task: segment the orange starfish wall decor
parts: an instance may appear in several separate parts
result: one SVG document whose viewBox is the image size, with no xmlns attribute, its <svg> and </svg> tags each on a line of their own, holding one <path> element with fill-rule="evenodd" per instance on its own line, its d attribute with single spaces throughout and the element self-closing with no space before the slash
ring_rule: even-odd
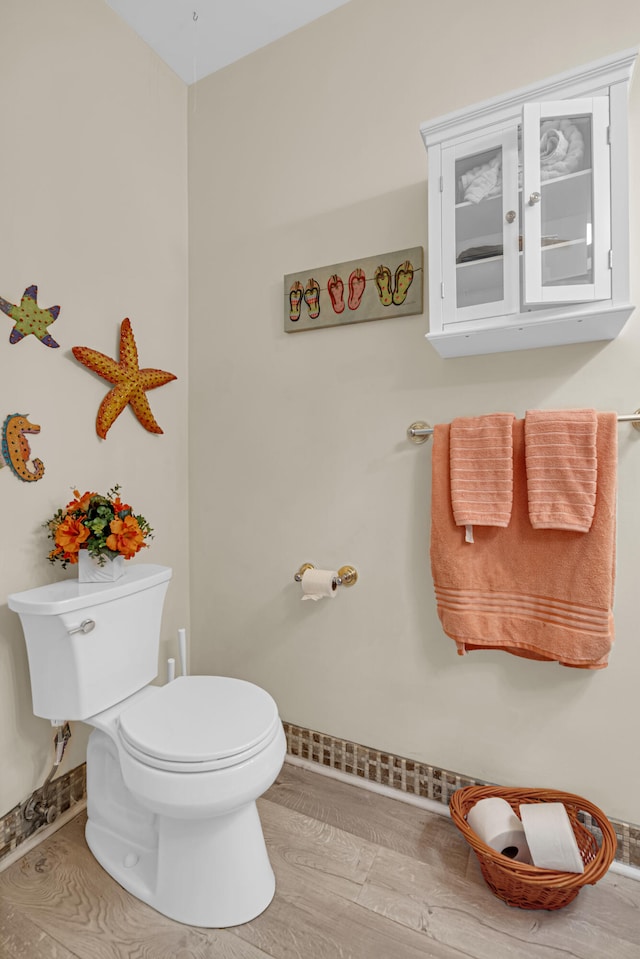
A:
<svg viewBox="0 0 640 959">
<path fill-rule="evenodd" d="M 73 347 L 72 352 L 78 361 L 114 385 L 101 402 L 96 419 L 96 433 L 105 440 L 108 431 L 125 407 L 130 405 L 135 415 L 143 427 L 150 432 L 162 435 L 163 431 L 153 416 L 146 395 L 147 391 L 161 386 L 177 378 L 174 374 L 151 368 L 140 369 L 136 344 L 129 319 L 125 318 L 121 324 L 119 354 L 118 362 L 102 353 L 87 347 Z"/>
</svg>

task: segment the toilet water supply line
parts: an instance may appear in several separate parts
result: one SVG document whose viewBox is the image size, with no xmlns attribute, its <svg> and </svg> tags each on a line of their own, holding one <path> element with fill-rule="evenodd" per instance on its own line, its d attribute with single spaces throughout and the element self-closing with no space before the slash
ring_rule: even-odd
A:
<svg viewBox="0 0 640 959">
<path fill-rule="evenodd" d="M 55 759 L 52 767 L 43 785 L 34 791 L 23 805 L 23 818 L 29 822 L 35 821 L 36 828 L 44 823 L 51 824 L 57 818 L 59 811 L 56 805 L 47 802 L 47 790 L 62 761 L 68 740 L 71 738 L 71 731 L 68 721 L 57 725 L 56 735 L 54 739 Z"/>
<path fill-rule="evenodd" d="M 178 650 L 181 675 L 188 676 L 187 667 L 186 640 L 186 631 L 183 627 L 178 630 Z M 167 660 L 167 682 L 172 682 L 175 678 L 175 659 L 172 657 Z"/>
</svg>

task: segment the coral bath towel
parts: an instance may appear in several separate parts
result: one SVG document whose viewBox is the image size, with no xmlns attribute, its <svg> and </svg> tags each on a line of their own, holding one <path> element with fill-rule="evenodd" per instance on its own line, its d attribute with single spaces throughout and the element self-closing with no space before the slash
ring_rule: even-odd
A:
<svg viewBox="0 0 640 959">
<path fill-rule="evenodd" d="M 512 429 L 515 416 L 511 413 L 495 413 L 487 416 L 455 418 L 450 427 L 450 475 L 452 508 L 456 525 L 466 527 L 466 542 L 473 542 L 472 527 L 477 525 L 503 527 L 508 526 L 511 519 L 513 487 L 513 454 Z"/>
<path fill-rule="evenodd" d="M 445 633 L 455 640 L 460 656 L 473 649 L 500 649 L 526 658 L 559 662 L 567 666 L 596 669 L 605 667 L 615 634 L 612 610 L 615 569 L 615 546 L 617 451 L 617 419 L 615 413 L 599 413 L 597 436 L 598 479 L 593 521 L 589 533 L 552 529 L 534 529 L 529 519 L 524 446 L 524 420 L 515 420 L 513 427 L 514 489 L 511 523 L 506 528 L 476 527 L 474 547 L 463 542 L 453 516 L 450 488 L 450 425 L 435 426 L 432 464 L 431 563 L 438 611 Z"/>
<path fill-rule="evenodd" d="M 595 508 L 597 477 L 597 455 L 596 451 L 597 417 L 595 409 L 527 411 L 525 418 L 525 455 L 530 522 L 534 528 L 573 530 L 585 533 L 591 528 Z"/>
</svg>

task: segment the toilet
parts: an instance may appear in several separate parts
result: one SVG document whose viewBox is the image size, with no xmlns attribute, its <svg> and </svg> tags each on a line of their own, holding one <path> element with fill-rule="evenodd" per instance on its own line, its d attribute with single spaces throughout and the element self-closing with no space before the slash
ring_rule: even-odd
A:
<svg viewBox="0 0 640 959">
<path fill-rule="evenodd" d="M 245 923 L 263 912 L 274 896 L 275 882 L 255 801 L 273 784 L 285 758 L 286 743 L 276 703 L 264 689 L 243 680 L 216 676 L 182 676 L 163 686 L 149 685 L 157 674 L 162 608 L 172 571 L 166 566 L 133 564 L 117 582 L 84 584 L 68 580 L 10 595 L 7 604 L 20 616 L 28 653 L 34 714 L 58 724 L 79 719 L 93 727 L 87 750 L 87 843 L 98 862 L 125 889 L 166 916 L 186 924 L 221 928 Z"/>
</svg>

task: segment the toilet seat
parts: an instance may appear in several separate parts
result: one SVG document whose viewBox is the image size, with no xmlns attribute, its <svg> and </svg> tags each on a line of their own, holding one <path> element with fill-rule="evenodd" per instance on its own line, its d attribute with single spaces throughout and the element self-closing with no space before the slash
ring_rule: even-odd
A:
<svg viewBox="0 0 640 959">
<path fill-rule="evenodd" d="M 267 747 L 278 734 L 281 724 L 275 702 L 266 691 L 251 683 L 227 677 L 207 676 L 188 676 L 179 678 L 162 687 L 153 687 L 153 694 L 137 701 L 123 710 L 119 718 L 119 740 L 125 751 L 144 765 L 180 773 L 203 772 L 226 768 L 248 760 Z"/>
</svg>

